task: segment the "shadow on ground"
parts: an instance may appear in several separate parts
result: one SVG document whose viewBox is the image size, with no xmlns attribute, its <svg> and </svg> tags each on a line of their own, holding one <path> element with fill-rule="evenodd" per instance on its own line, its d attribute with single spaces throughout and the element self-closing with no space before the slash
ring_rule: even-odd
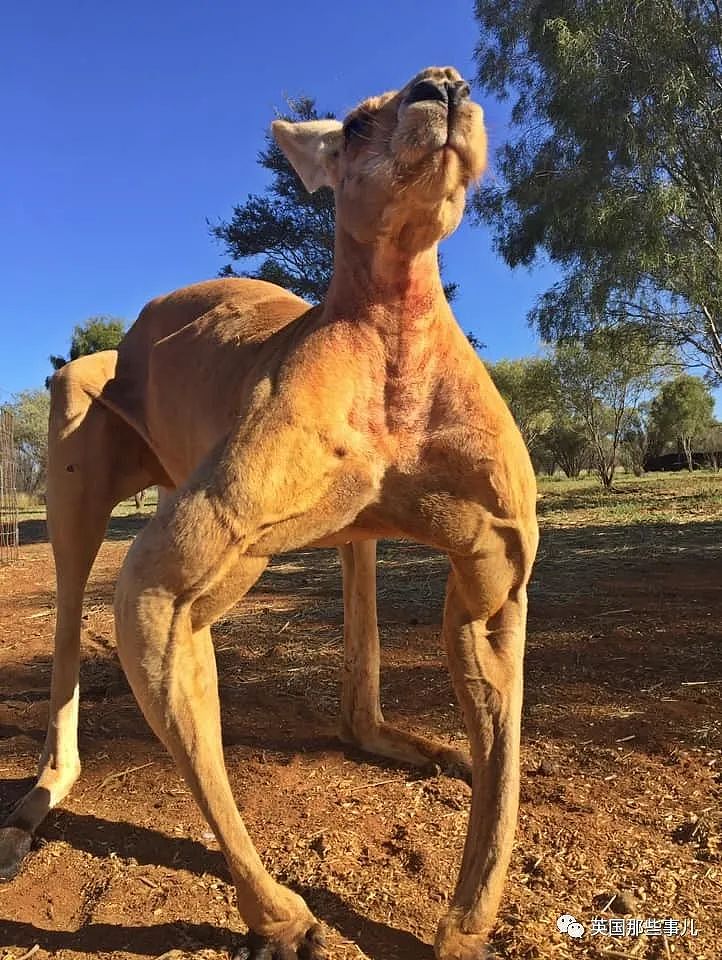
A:
<svg viewBox="0 0 722 960">
<path fill-rule="evenodd" d="M 197 924 L 182 922 L 129 926 L 90 922 L 73 931 L 48 930 L 28 923 L 0 919 L 0 941 L 3 945 L 28 949 L 37 944 L 52 955 L 62 950 L 106 954 L 121 951 L 147 956 L 158 956 L 172 949 L 189 950 L 208 948 L 224 951 L 229 949 L 233 938 L 229 931 L 207 923 Z M 200 877 L 210 873 L 229 883 L 230 877 L 222 855 L 193 840 L 171 837 L 157 830 L 65 811 L 52 811 L 41 831 L 46 840 L 67 840 L 76 848 L 101 859 L 114 855 L 134 859 L 138 864 L 160 866 L 175 870 L 180 866 Z M 330 922 L 343 936 L 356 942 L 371 960 L 402 960 L 412 956 L 418 960 L 433 960 L 433 950 L 412 934 L 372 920 L 359 913 L 343 898 L 325 888 L 295 886 L 320 919 Z M 21 781 L 12 792 L 19 795 L 28 787 L 29 781 Z"/>
<path fill-rule="evenodd" d="M 111 517 L 108 526 L 105 539 L 111 541 L 124 541 L 133 539 L 147 523 L 151 516 L 147 514 L 140 514 L 121 517 Z M 37 519 L 19 521 L 19 536 L 21 545 L 31 545 L 49 542 L 48 528 L 46 520 Z"/>
</svg>

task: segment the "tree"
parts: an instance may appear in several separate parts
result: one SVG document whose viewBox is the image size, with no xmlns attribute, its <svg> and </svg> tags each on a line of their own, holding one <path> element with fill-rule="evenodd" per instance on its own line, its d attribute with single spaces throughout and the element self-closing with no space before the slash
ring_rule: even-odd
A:
<svg viewBox="0 0 722 960">
<path fill-rule="evenodd" d="M 650 457 L 659 455 L 662 451 L 663 445 L 651 416 L 651 403 L 643 402 L 629 417 L 625 428 L 622 434 L 622 458 L 625 468 L 631 469 L 635 476 L 641 476 L 645 469 L 645 464 Z"/>
<path fill-rule="evenodd" d="M 507 0 L 503 3 L 476 0 L 476 17 L 483 31 L 476 53 L 479 83 L 490 94 L 515 98 L 511 116 L 513 136 L 501 149 L 498 160 L 501 177 L 482 188 L 474 203 L 477 219 L 493 225 L 497 247 L 509 265 L 528 264 L 548 257 L 562 268 L 564 278 L 541 297 L 530 317 L 548 340 L 576 334 L 603 324 L 645 324 L 659 337 L 691 354 L 722 380 L 722 23 L 719 0 L 646 0 L 632 4 L 622 0 Z"/>
<path fill-rule="evenodd" d="M 51 355 L 50 360 L 54 370 L 58 370 L 67 363 L 82 356 L 106 350 L 116 349 L 125 334 L 125 322 L 121 319 L 103 315 L 91 317 L 82 324 L 75 326 L 72 337 L 69 357 Z M 50 378 L 46 378 L 46 387 L 48 387 Z"/>
<path fill-rule="evenodd" d="M 335 223 L 335 208 L 333 191 L 325 186 L 310 195 L 271 135 L 266 134 L 264 149 L 258 154 L 258 164 L 270 173 L 270 182 L 263 195 L 249 195 L 243 204 L 234 207 L 231 219 L 211 226 L 211 235 L 223 245 L 225 254 L 232 260 L 219 270 L 222 276 L 247 276 L 272 282 L 313 303 L 319 303 L 324 299 L 333 271 Z M 281 118 L 294 122 L 320 119 L 314 99 L 304 97 L 288 100 L 289 112 Z M 260 257 L 260 263 L 246 272 L 238 274 L 233 262 L 253 260 Z M 448 300 L 453 300 L 459 290 L 456 283 L 446 282 L 443 287 Z M 324 113 L 323 118 L 333 119 L 334 113 Z M 438 264 L 443 268 L 441 257 Z"/>
<path fill-rule="evenodd" d="M 665 367 L 666 354 L 654 344 L 645 329 L 600 329 L 575 340 L 558 343 L 553 352 L 553 363 L 559 386 L 559 414 L 583 425 L 593 458 L 596 471 L 603 486 L 608 490 L 612 486 L 621 442 L 646 394 L 652 389 Z"/>
<path fill-rule="evenodd" d="M 554 422 L 540 439 L 542 446 L 548 453 L 553 464 L 559 466 L 568 478 L 572 479 L 578 477 L 588 457 L 589 443 L 584 424 L 570 415 L 561 414 L 556 416 Z"/>
<path fill-rule="evenodd" d="M 694 469 L 693 456 L 693 445 L 695 440 L 701 440 L 713 425 L 714 400 L 708 387 L 702 379 L 689 375 L 682 375 L 664 384 L 652 402 L 651 417 L 659 436 L 666 441 L 675 440 L 684 453 L 689 471 Z"/>
<path fill-rule="evenodd" d="M 541 434 L 548 429 L 552 421 L 556 395 L 556 387 L 552 365 L 548 358 L 538 358 L 532 357 L 512 360 L 501 360 L 495 363 L 487 363 L 487 368 L 497 388 L 506 402 L 521 432 L 525 442 L 530 449 L 536 444 Z"/>
<path fill-rule="evenodd" d="M 333 267 L 335 213 L 333 192 L 325 187 L 311 194 L 306 189 L 271 135 L 266 134 L 264 149 L 258 154 L 258 162 L 270 175 L 270 182 L 263 195 L 249 195 L 244 203 L 234 207 L 231 221 L 221 221 L 211 228 L 212 235 L 223 244 L 225 253 L 234 261 L 244 261 L 261 256 L 260 264 L 244 275 L 273 282 L 313 302 L 320 302 L 325 294 Z M 319 116 L 313 99 L 304 97 L 288 100 L 289 113 L 282 118 L 293 121 L 317 120 Z M 220 271 L 221 275 L 232 276 L 238 275 L 232 263 L 228 263 Z M 325 118 L 333 118 L 333 114 L 325 113 Z"/>
<path fill-rule="evenodd" d="M 699 448 L 705 456 L 705 461 L 715 472 L 719 471 L 722 464 L 722 422 L 713 422 L 703 434 L 699 443 Z"/>
<path fill-rule="evenodd" d="M 28 493 L 36 493 L 43 488 L 46 474 L 48 423 L 50 404 L 50 400 L 48 392 L 41 389 L 24 391 L 16 395 L 6 407 L 12 414 L 14 422 L 14 434 L 17 464 L 17 485 L 19 490 Z"/>
<path fill-rule="evenodd" d="M 475 334 L 471 332 L 467 332 L 466 336 L 469 342 L 474 349 L 479 352 L 486 348 L 486 343 L 480 340 Z"/>
</svg>

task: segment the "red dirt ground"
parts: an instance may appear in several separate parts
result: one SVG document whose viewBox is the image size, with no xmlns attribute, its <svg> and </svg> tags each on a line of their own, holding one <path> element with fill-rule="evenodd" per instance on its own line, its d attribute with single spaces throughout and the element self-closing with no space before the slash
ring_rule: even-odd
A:
<svg viewBox="0 0 722 960">
<path fill-rule="evenodd" d="M 546 527 L 532 591 L 524 722 L 522 803 L 516 849 L 492 947 L 501 958 L 722 958 L 722 577 L 722 540 L 719 523 L 578 528 Z M 330 955 L 339 960 L 430 960 L 435 927 L 452 891 L 465 831 L 470 790 L 445 776 L 422 779 L 416 772 L 344 750 L 335 738 L 342 615 L 339 566 L 332 550 L 280 557 L 248 598 L 215 627 L 228 769 L 243 816 L 265 862 L 277 877 L 301 892 L 329 929 Z M 145 725 L 122 674 L 113 648 L 111 606 L 114 580 L 129 540 L 143 520 L 114 518 L 89 585 L 84 623 L 80 733 L 84 772 L 70 797 L 50 816 L 24 871 L 0 890 L 0 958 L 44 957 L 223 957 L 242 926 L 218 847 L 169 758 Z M 7 809 L 28 785 L 45 734 L 53 622 L 53 567 L 43 524 L 26 522 L 20 563 L 0 570 L 0 735 L 0 796 Z M 446 560 L 422 547 L 388 544 L 380 548 L 379 595 L 384 650 L 383 697 L 387 719 L 424 733 L 461 741 L 463 734 L 438 642 Z M 613 937 L 590 932 L 593 917 L 687 920 L 686 935 Z M 555 929 L 556 917 L 569 913 L 587 926 L 583 940 L 572 940 Z M 700 934 L 688 934 L 692 918 Z"/>
</svg>

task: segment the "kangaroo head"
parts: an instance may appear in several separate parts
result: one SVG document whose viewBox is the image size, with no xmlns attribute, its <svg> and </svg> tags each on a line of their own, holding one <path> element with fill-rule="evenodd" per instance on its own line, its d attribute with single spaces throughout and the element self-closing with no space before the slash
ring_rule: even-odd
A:
<svg viewBox="0 0 722 960">
<path fill-rule="evenodd" d="M 463 214 L 467 187 L 481 176 L 487 161 L 487 140 L 481 107 L 469 98 L 470 88 L 454 68 L 429 67 L 418 74 L 402 89 L 365 100 L 342 121 L 324 120 L 294 123 L 278 120 L 273 123 L 273 135 L 310 192 L 327 185 L 335 191 L 337 230 L 343 229 L 361 243 L 389 241 L 403 253 L 414 254 L 427 249 L 457 228 Z"/>
</svg>

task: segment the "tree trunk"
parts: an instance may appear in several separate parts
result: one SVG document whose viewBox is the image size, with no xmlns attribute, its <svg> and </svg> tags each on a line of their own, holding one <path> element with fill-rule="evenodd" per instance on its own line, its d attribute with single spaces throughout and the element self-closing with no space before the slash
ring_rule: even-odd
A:
<svg viewBox="0 0 722 960">
<path fill-rule="evenodd" d="M 687 463 L 688 471 L 693 472 L 694 467 L 692 455 L 692 437 L 681 437 L 681 442 Z"/>
<path fill-rule="evenodd" d="M 614 476 L 614 463 L 609 465 L 601 450 L 597 453 L 597 472 L 603 487 L 607 490 L 612 488 Z"/>
</svg>

